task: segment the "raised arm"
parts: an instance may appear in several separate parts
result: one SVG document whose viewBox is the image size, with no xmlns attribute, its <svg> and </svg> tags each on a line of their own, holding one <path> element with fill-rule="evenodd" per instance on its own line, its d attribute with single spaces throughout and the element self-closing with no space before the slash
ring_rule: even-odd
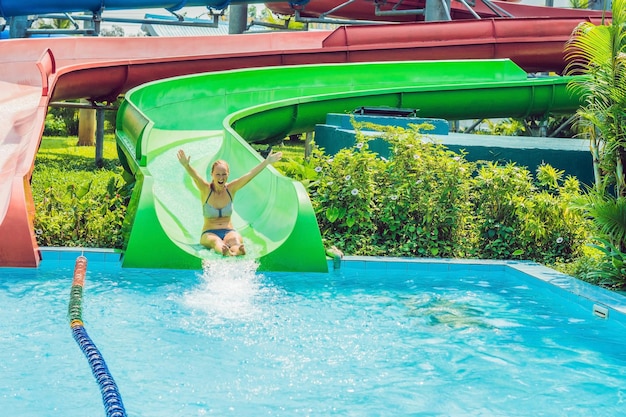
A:
<svg viewBox="0 0 626 417">
<path fill-rule="evenodd" d="M 233 192 L 237 191 L 243 187 L 248 183 L 256 176 L 266 167 L 278 161 L 282 158 L 282 152 L 271 152 L 263 161 L 247 173 L 228 184 L 228 188 Z"/>
<path fill-rule="evenodd" d="M 194 182 L 197 188 L 201 191 L 209 186 L 209 185 L 205 179 L 199 175 L 197 171 L 190 165 L 190 157 L 186 156 L 185 152 L 181 149 L 177 153 L 178 159 L 182 166 L 183 166 Z"/>
</svg>

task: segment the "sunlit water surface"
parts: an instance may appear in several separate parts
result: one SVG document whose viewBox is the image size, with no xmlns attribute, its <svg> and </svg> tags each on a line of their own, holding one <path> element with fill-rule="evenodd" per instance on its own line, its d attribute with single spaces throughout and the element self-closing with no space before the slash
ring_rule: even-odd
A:
<svg viewBox="0 0 626 417">
<path fill-rule="evenodd" d="M 626 329 L 614 320 L 602 320 L 533 281 L 491 272 L 445 273 L 366 273 L 352 268 L 324 274 L 257 273 L 254 262 L 215 261 L 206 265 L 204 272 L 99 268 L 97 264 L 89 265 L 83 302 L 85 328 L 102 353 L 119 388 L 129 417 L 218 416 L 259 416 L 622 416 L 626 408 Z M 5 417 L 100 417 L 105 415 L 98 386 L 80 349 L 72 338 L 66 314 L 74 264 L 52 270 L 0 270 L 0 409 Z"/>
</svg>

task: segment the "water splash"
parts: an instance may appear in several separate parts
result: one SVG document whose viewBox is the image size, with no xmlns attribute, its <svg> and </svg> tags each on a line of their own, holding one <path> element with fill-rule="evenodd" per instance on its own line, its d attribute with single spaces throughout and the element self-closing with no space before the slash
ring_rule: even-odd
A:
<svg viewBox="0 0 626 417">
<path fill-rule="evenodd" d="M 231 259 L 225 258 L 217 260 L 205 260 L 203 264 L 202 283 L 186 293 L 183 298 L 183 303 L 189 308 L 193 310 L 195 315 L 199 313 L 206 316 L 207 324 L 218 324 L 234 320 L 247 321 L 260 315 L 261 311 L 260 303 L 263 295 L 267 290 L 262 284 L 263 275 L 256 274 L 258 263 L 253 260 Z"/>
</svg>

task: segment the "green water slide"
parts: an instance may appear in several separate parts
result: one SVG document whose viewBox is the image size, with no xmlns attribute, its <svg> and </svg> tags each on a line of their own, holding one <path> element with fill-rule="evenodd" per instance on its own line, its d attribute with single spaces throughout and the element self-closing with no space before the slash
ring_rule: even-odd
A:
<svg viewBox="0 0 626 417">
<path fill-rule="evenodd" d="M 372 107 L 381 106 L 418 109 L 418 116 L 459 120 L 476 118 L 521 117 L 551 113 L 572 113 L 580 102 L 566 90 L 567 77 L 531 77 L 509 60 L 437 61 L 308 65 L 236 70 L 179 77 L 146 84 L 128 92 L 117 116 L 117 138 L 120 157 L 127 171 L 135 177 L 136 183 L 126 219 L 126 243 L 123 267 L 200 269 L 203 260 L 219 257 L 198 244 L 202 225 L 202 215 L 199 194 L 176 158 L 177 149 L 185 149 L 197 171 L 209 175 L 211 163 L 217 159 L 225 159 L 231 164 L 231 178 L 236 178 L 260 162 L 262 158 L 249 144 L 273 143 L 289 135 L 314 130 L 315 124 L 323 123 L 327 113 L 350 112 L 362 106 Z M 272 167 L 268 167 L 236 195 L 233 223 L 242 234 L 248 249 L 248 257 L 258 260 L 260 270 L 296 271 L 327 271 L 327 263 L 316 218 L 306 191 L 300 183 L 282 176 Z"/>
</svg>

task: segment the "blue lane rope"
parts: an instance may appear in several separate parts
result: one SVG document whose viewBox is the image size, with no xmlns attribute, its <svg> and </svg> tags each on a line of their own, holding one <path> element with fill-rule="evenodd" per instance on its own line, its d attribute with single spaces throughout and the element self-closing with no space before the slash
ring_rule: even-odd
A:
<svg viewBox="0 0 626 417">
<path fill-rule="evenodd" d="M 77 259 L 75 264 L 74 275 L 68 309 L 68 313 L 73 336 L 79 346 L 87 359 L 93 374 L 100 388 L 101 393 L 104 406 L 107 417 L 126 417 L 127 415 L 117 386 L 109 370 L 103 357 L 98 349 L 85 330 L 82 319 L 82 296 L 87 263 L 87 258 L 81 255 Z"/>
</svg>

